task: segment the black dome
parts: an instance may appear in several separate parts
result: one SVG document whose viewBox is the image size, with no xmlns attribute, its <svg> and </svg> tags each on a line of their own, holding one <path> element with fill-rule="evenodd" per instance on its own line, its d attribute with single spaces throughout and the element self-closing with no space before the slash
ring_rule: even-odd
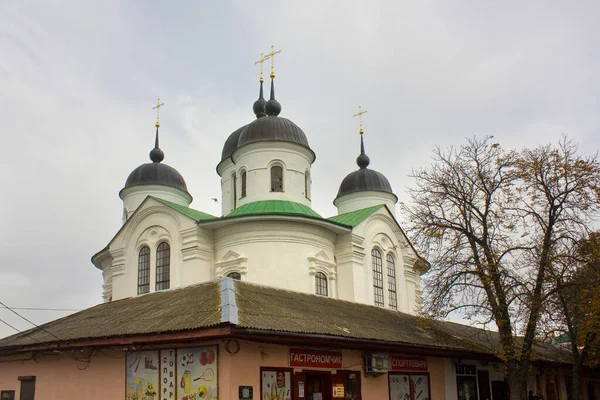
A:
<svg viewBox="0 0 600 400">
<path fill-rule="evenodd" d="M 347 175 L 343 180 L 338 191 L 337 198 L 347 194 L 365 191 L 376 191 L 385 192 L 393 194 L 391 186 L 387 178 L 382 174 L 374 170 L 366 168 L 362 168 Z"/>
<path fill-rule="evenodd" d="M 126 181 L 124 189 L 132 186 L 141 185 L 159 185 L 173 187 L 187 192 L 187 186 L 185 181 L 181 174 L 174 168 L 162 163 L 155 162 L 143 164 L 132 171 Z"/>
<path fill-rule="evenodd" d="M 285 118 L 273 116 L 257 118 L 251 123 L 240 128 L 235 131 L 229 136 L 224 145 L 222 152 L 222 161 L 230 157 L 236 149 L 246 144 L 258 142 L 273 141 L 281 141 L 299 144 L 310 149 L 307 138 L 303 131 L 293 122 Z"/>
<path fill-rule="evenodd" d="M 299 144 L 305 147 L 310 148 L 306 135 L 298 126 L 288 119 L 274 116 L 257 119 L 251 123 L 241 132 L 238 143 L 238 148 L 249 143 L 267 141 L 281 141 Z"/>
<path fill-rule="evenodd" d="M 222 152 L 222 161 L 230 157 L 237 148 L 240 135 L 242 132 L 248 125 L 245 125 L 233 132 L 227 139 L 224 145 Z"/>
</svg>

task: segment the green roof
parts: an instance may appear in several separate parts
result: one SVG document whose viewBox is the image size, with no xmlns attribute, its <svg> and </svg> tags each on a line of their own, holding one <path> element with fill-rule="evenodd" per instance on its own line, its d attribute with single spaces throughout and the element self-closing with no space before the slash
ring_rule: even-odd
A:
<svg viewBox="0 0 600 400">
<path fill-rule="evenodd" d="M 217 219 L 215 216 L 193 209 L 156 197 L 150 196 L 154 199 L 175 210 L 193 219 L 197 222 L 202 221 Z"/>
<path fill-rule="evenodd" d="M 381 208 L 384 205 L 378 205 L 370 207 L 350 212 L 327 218 L 330 221 L 340 224 L 352 227 L 353 228 L 360 224 L 362 222 L 368 217 Z"/>
<path fill-rule="evenodd" d="M 299 203 L 280 200 L 267 200 L 249 203 L 235 209 L 225 216 L 226 218 L 233 217 L 276 214 L 281 215 L 295 215 L 321 219 L 323 218 L 311 208 Z"/>
</svg>

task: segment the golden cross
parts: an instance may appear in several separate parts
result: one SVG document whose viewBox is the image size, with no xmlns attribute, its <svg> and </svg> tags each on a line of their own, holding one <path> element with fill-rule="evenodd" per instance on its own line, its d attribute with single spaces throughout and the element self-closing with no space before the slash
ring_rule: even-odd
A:
<svg viewBox="0 0 600 400">
<path fill-rule="evenodd" d="M 157 111 L 156 123 L 155 125 L 157 128 L 160 127 L 159 118 L 159 111 L 160 107 L 164 105 L 165 104 L 160 102 L 160 98 L 158 98 L 157 103 L 157 105 L 153 107 L 153 111 L 155 108 Z"/>
<path fill-rule="evenodd" d="M 264 82 L 263 75 L 263 63 L 268 60 L 269 60 L 269 56 L 264 56 L 264 52 L 260 54 L 260 58 L 258 61 L 254 62 L 254 66 L 255 65 L 260 63 L 260 81 L 261 83 Z"/>
<path fill-rule="evenodd" d="M 360 124 L 360 128 L 359 132 L 362 136 L 363 133 L 362 120 L 362 115 L 367 113 L 369 111 L 365 110 L 363 111 L 360 105 L 359 107 L 359 112 L 353 115 L 353 117 L 359 117 Z"/>
<path fill-rule="evenodd" d="M 274 56 L 277 54 L 281 53 L 281 50 L 274 51 L 274 45 L 271 45 L 271 52 L 266 54 L 266 58 L 271 60 L 271 70 L 270 77 L 273 78 L 275 77 L 274 70 Z"/>
</svg>

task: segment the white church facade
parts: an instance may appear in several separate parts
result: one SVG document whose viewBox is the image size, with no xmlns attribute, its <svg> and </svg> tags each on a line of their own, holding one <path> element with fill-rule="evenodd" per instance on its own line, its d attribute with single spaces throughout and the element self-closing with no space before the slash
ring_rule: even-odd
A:
<svg viewBox="0 0 600 400">
<path fill-rule="evenodd" d="M 394 217 L 397 199 L 385 175 L 368 168 L 370 159 L 365 155 L 361 128 L 361 152 L 357 160 L 359 168 L 343 180 L 334 203 L 339 214 L 325 219 L 311 208 L 311 190 L 312 180 L 311 167 L 316 157 L 304 132 L 294 122 L 279 116 L 282 107 L 275 98 L 273 85 L 269 102 L 262 97 L 262 81 L 259 98 L 254 105 L 255 119 L 232 133 L 225 142 L 217 171 L 221 179 L 222 216 L 212 216 L 190 208 L 192 197 L 182 176 L 173 168 L 163 163 L 164 154 L 159 147 L 157 122 L 155 148 L 150 152 L 151 163 L 143 164 L 131 173 L 120 193 L 123 203 L 123 226 L 106 247 L 91 259 L 104 274 L 103 299 L 109 301 L 145 294 L 151 292 L 206 282 L 227 276 L 253 283 L 383 307 L 413 314 L 417 313 L 421 305 L 420 277 L 427 269 L 427 264 L 416 252 Z"/>
</svg>

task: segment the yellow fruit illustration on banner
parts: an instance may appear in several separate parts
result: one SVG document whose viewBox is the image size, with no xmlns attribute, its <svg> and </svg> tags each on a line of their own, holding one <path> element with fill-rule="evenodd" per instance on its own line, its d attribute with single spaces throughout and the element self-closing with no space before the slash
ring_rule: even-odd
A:
<svg viewBox="0 0 600 400">
<path fill-rule="evenodd" d="M 198 394 L 200 398 L 205 399 L 208 394 L 208 390 L 206 386 L 200 386 L 198 390 Z"/>
</svg>

